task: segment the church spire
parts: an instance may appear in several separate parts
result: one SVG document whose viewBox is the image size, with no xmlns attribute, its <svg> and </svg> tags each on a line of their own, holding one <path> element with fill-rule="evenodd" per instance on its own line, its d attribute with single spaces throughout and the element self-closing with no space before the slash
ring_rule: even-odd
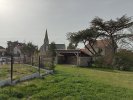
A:
<svg viewBox="0 0 133 100">
<path fill-rule="evenodd" d="M 44 41 L 44 50 L 47 51 L 49 46 L 49 41 L 48 36 L 47 29 L 46 29 Z"/>
<path fill-rule="evenodd" d="M 44 43 L 48 43 L 49 45 L 48 33 L 47 34 L 47 29 L 46 29 L 44 41 Z"/>
</svg>

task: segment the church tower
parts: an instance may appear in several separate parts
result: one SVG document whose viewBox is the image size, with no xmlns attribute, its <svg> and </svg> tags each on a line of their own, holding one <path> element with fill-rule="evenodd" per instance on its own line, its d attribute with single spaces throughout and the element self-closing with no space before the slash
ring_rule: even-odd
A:
<svg viewBox="0 0 133 100">
<path fill-rule="evenodd" d="M 48 51 L 49 45 L 49 41 L 48 37 L 47 28 L 46 31 L 44 41 L 44 50 L 45 52 Z"/>
</svg>

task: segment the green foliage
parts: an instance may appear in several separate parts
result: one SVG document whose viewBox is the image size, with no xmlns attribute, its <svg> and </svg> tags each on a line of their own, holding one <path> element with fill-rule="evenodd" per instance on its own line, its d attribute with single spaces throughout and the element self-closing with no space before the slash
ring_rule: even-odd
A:
<svg viewBox="0 0 133 100">
<path fill-rule="evenodd" d="M 94 47 L 94 45 L 96 41 L 97 38 L 103 34 L 97 31 L 98 30 L 90 29 L 84 29 L 86 30 L 82 30 L 77 32 L 69 33 L 67 35 L 67 39 L 71 42 L 69 43 L 73 43 L 78 44 L 79 42 L 83 43 L 85 47 L 92 55 L 96 55 L 97 53 Z M 89 46 L 90 47 L 87 46 L 88 44 Z"/>
<path fill-rule="evenodd" d="M 23 45 L 23 47 L 21 49 L 22 53 L 29 56 L 30 57 L 34 55 L 34 53 L 38 52 L 38 47 L 31 42 L 28 43 Z"/>
<path fill-rule="evenodd" d="M 67 48 L 68 49 L 76 49 L 76 46 L 72 43 L 70 42 Z"/>
<path fill-rule="evenodd" d="M 99 30 L 97 31 L 105 33 L 103 35 L 104 38 L 108 38 L 109 40 L 110 45 L 110 49 L 111 49 L 113 54 L 117 53 L 116 52 L 117 46 L 117 41 L 121 39 L 121 38 L 125 38 L 133 36 L 133 34 L 119 34 L 118 31 L 120 31 L 126 28 L 128 28 L 132 26 L 133 24 L 133 20 L 132 22 L 131 17 L 127 17 L 126 15 L 121 16 L 123 17 L 117 18 L 115 19 L 117 20 L 111 20 L 113 19 L 106 21 L 105 21 L 101 18 L 97 17 L 92 20 L 91 23 L 91 28 L 94 29 Z"/>
<path fill-rule="evenodd" d="M 45 68 L 49 69 L 53 69 L 54 68 L 54 64 L 53 66 L 51 62 L 45 62 L 44 64 Z"/>
<path fill-rule="evenodd" d="M 52 57 L 55 57 L 56 55 L 56 51 L 55 53 L 56 47 L 55 42 L 51 42 L 51 43 L 49 47 L 49 51 Z"/>
<path fill-rule="evenodd" d="M 116 69 L 123 70 L 133 70 L 133 52 L 125 50 L 118 52 L 115 56 L 114 66 Z"/>
<path fill-rule="evenodd" d="M 0 100 L 7 100 L 9 97 L 7 94 L 0 94 Z"/>
<path fill-rule="evenodd" d="M 31 66 L 20 64 L 14 64 L 13 69 L 13 79 L 18 79 L 27 75 L 29 75 L 37 72 L 39 71 L 35 68 Z M 0 80 L 3 80 L 11 78 L 10 77 L 10 65 L 4 65 L 0 67 Z"/>
<path fill-rule="evenodd" d="M 127 17 L 126 15 L 121 16 L 123 17 L 117 18 L 115 19 L 117 20 L 111 20 L 113 19 L 106 21 L 105 21 L 101 18 L 97 17 L 92 20 L 91 23 L 91 28 L 83 30 L 76 32 L 71 32 L 67 34 L 67 39 L 72 43 L 78 44 L 79 42 L 84 43 L 85 48 L 93 55 L 97 55 L 99 52 L 96 51 L 94 47 L 94 45 L 96 41 L 98 38 L 107 39 L 109 44 L 109 46 L 112 52 L 112 60 L 113 58 L 113 57 L 116 52 L 118 45 L 117 47 L 117 43 L 120 39 L 124 38 L 128 38 L 133 36 L 132 32 L 131 34 L 123 34 L 117 33 L 120 31 L 126 28 L 128 28 L 132 26 L 133 24 L 133 20 L 132 22 L 131 17 Z"/>
<path fill-rule="evenodd" d="M 101 57 L 98 57 L 94 63 L 95 64 L 91 67 L 98 68 L 102 68 L 109 69 L 113 69 L 112 66 L 107 62 L 109 62 L 107 58 L 108 57 L 99 56 Z"/>
<path fill-rule="evenodd" d="M 20 48 L 23 44 L 24 46 L 24 43 L 21 43 L 17 41 L 7 41 L 6 56 L 7 55 L 11 55 L 9 54 L 13 53 L 13 51 L 16 46 L 20 46 Z M 18 54 L 19 56 L 19 53 Z"/>
<path fill-rule="evenodd" d="M 104 59 L 105 58 L 101 57 L 97 59 L 96 60 L 93 67 L 101 67 L 101 69 L 104 65 Z"/>
</svg>

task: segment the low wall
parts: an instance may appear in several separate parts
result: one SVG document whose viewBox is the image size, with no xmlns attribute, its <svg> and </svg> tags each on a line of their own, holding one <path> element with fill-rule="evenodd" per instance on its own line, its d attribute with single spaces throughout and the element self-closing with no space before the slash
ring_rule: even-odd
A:
<svg viewBox="0 0 133 100">
<path fill-rule="evenodd" d="M 11 79 L 2 81 L 0 81 L 0 87 L 8 85 L 12 85 L 17 83 L 20 82 L 28 80 L 35 78 L 39 78 L 40 77 L 39 73 L 35 73 L 21 78 L 19 79 L 17 79 L 13 81 L 12 82 L 11 84 Z"/>
</svg>

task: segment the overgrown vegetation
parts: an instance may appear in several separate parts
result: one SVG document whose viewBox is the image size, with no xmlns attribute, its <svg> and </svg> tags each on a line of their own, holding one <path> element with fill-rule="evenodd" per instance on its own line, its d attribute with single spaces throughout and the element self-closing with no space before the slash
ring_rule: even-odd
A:
<svg viewBox="0 0 133 100">
<path fill-rule="evenodd" d="M 13 79 L 18 79 L 25 76 L 38 72 L 38 69 L 28 65 L 20 64 L 14 64 L 13 69 Z M 10 73 L 11 68 L 10 70 L 10 65 L 2 65 L 4 66 L 0 66 L 0 80 L 3 80 L 10 79 L 10 75 L 11 71 Z M 46 72 L 42 70 L 41 69 L 41 74 L 44 74 Z"/>
<path fill-rule="evenodd" d="M 106 56 L 100 57 L 96 60 L 92 67 L 96 68 L 100 68 L 113 69 L 127 71 L 133 71 L 133 52 L 126 50 L 122 50 L 118 52 L 117 52 L 114 57 L 112 66 L 110 63 L 109 65 L 109 57 L 108 60 Z"/>
<path fill-rule="evenodd" d="M 129 71 L 133 71 L 133 52 L 125 50 L 124 50 L 122 51 L 121 51 L 117 53 L 116 53 L 115 57 L 114 66 L 116 69 Z"/>
<path fill-rule="evenodd" d="M 56 73 L 53 75 L 49 76 L 44 79 L 36 79 L 18 84 L 15 86 L 11 86 L 0 88 L 0 100 L 28 100 L 26 99 L 33 100 L 132 100 L 133 98 L 133 74 L 129 72 L 115 71 L 110 70 L 106 71 L 106 70 L 95 69 L 79 68 L 71 66 L 60 66 L 56 67 Z"/>
</svg>

